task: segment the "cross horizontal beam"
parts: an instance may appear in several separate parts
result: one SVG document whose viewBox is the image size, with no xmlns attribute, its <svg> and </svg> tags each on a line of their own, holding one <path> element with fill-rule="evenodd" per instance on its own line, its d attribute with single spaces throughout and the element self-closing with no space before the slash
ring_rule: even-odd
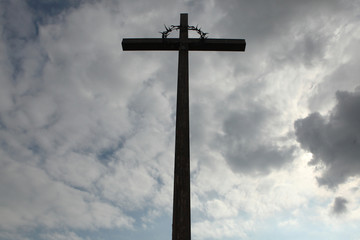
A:
<svg viewBox="0 0 360 240">
<path fill-rule="evenodd" d="M 143 51 L 146 50 L 150 51 L 161 50 L 179 50 L 180 46 L 180 39 L 174 38 L 125 38 L 122 42 L 122 46 L 124 51 L 135 51 L 139 50 Z M 204 38 L 206 39 L 192 38 L 187 39 L 188 50 L 195 51 L 245 51 L 246 43 L 245 39 L 212 39 Z"/>
</svg>

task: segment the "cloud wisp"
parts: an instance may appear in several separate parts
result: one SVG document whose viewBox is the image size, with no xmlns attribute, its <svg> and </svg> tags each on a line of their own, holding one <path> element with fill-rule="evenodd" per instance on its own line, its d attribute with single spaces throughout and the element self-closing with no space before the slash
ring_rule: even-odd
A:
<svg viewBox="0 0 360 240">
<path fill-rule="evenodd" d="M 346 206 L 348 202 L 348 200 L 342 197 L 336 197 L 334 201 L 334 203 L 332 207 L 331 212 L 336 215 L 340 215 L 344 214 L 348 211 Z"/>
</svg>

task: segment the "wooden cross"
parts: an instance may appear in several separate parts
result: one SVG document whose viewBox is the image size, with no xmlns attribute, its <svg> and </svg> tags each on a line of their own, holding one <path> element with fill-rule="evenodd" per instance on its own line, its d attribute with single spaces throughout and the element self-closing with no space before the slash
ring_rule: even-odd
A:
<svg viewBox="0 0 360 240">
<path fill-rule="evenodd" d="M 172 239 L 173 240 L 191 240 L 191 235 L 190 195 L 190 156 L 189 133 L 189 88 L 188 80 L 189 76 L 188 63 L 188 51 L 245 51 L 246 43 L 244 39 L 210 39 L 202 37 L 198 39 L 192 38 L 188 38 L 188 16 L 185 12 L 180 15 L 180 37 L 176 39 L 163 37 L 164 38 L 127 38 L 122 40 L 122 46 L 124 51 L 146 50 L 174 50 L 179 51 L 178 70 L 177 102 L 176 117 L 175 155 L 174 178 Z"/>
</svg>

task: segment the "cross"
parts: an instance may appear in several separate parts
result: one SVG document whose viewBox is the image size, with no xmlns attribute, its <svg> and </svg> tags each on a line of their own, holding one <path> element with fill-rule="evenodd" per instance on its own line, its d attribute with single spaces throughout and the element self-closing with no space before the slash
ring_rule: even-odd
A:
<svg viewBox="0 0 360 240">
<path fill-rule="evenodd" d="M 174 182 L 173 205 L 173 213 L 172 240 L 191 240 L 191 234 L 190 196 L 190 155 L 189 132 L 189 87 L 188 80 L 189 76 L 188 55 L 188 51 L 245 51 L 246 43 L 244 39 L 211 39 L 202 37 L 198 39 L 194 38 L 188 38 L 188 14 L 182 13 L 180 16 L 180 27 L 179 25 L 180 34 L 180 38 L 165 38 L 163 32 L 163 38 L 125 38 L 122 42 L 122 47 L 124 51 L 146 50 L 172 50 L 179 51 L 178 64 L 178 78 L 177 95 L 176 118 L 175 147 Z"/>
</svg>

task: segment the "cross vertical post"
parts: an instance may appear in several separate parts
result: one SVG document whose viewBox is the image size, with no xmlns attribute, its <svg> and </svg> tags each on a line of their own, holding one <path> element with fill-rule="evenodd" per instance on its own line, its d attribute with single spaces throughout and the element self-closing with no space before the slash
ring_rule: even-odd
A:
<svg viewBox="0 0 360 240">
<path fill-rule="evenodd" d="M 172 240 L 191 240 L 191 226 L 190 203 L 190 160 L 189 127 L 189 84 L 188 47 L 188 18 L 187 14 L 180 14 L 180 39 L 178 66 L 178 76 L 177 97 L 176 120 L 175 147 L 174 185 L 173 202 L 173 215 L 172 236 Z"/>
</svg>

